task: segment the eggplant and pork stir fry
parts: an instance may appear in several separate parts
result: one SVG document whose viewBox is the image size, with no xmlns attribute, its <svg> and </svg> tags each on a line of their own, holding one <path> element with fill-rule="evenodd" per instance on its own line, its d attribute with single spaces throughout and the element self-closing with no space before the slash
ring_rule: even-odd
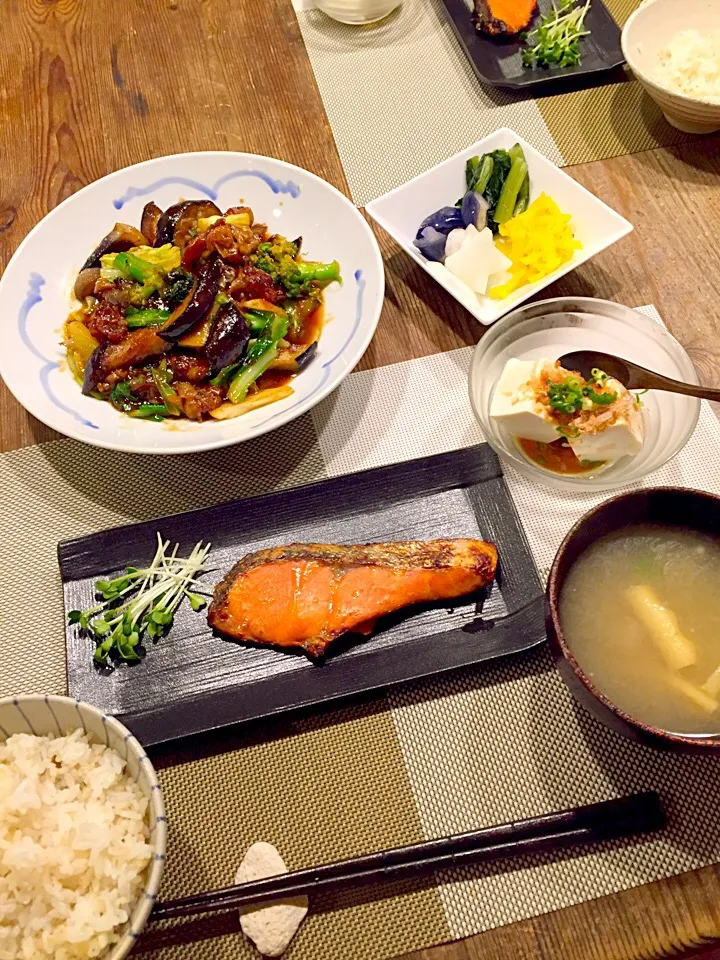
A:
<svg viewBox="0 0 720 960">
<path fill-rule="evenodd" d="M 242 205 L 223 212 L 213 203 L 205 200 L 180 202 L 163 211 L 152 202 L 144 208 L 140 229 L 118 222 L 83 264 L 73 289 L 82 306 L 70 315 L 63 330 L 69 365 L 84 393 L 105 400 L 131 417 L 160 421 L 167 418 L 228 419 L 292 394 L 289 382 L 313 357 L 321 330 L 324 286 L 340 279 L 339 263 L 306 262 L 300 257 L 301 238 L 291 241 L 255 222 L 252 210 Z"/>
</svg>

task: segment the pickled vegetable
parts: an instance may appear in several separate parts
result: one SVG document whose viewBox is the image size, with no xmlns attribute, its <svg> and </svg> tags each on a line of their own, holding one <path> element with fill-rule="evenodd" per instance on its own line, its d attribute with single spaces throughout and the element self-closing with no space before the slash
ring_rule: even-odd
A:
<svg viewBox="0 0 720 960">
<path fill-rule="evenodd" d="M 541 194 L 528 208 L 525 212 L 500 225 L 497 247 L 512 263 L 510 270 L 511 278 L 505 283 L 490 289 L 490 296 L 496 299 L 502 299 L 520 287 L 537 281 L 549 275 L 572 258 L 576 250 L 581 249 L 581 244 L 575 239 L 570 225 L 571 215 L 562 213 L 555 202 L 545 194 Z"/>
</svg>

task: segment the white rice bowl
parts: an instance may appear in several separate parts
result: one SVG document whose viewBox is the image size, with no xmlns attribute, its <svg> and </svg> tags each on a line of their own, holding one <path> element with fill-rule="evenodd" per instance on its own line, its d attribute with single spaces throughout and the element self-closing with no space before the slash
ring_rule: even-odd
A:
<svg viewBox="0 0 720 960">
<path fill-rule="evenodd" d="M 658 83 L 679 94 L 713 103 L 720 104 L 720 30 L 712 30 L 702 33 L 697 30 L 684 30 L 677 33 L 673 40 L 658 51 L 658 64 L 653 78 Z"/>
<path fill-rule="evenodd" d="M 66 698 L 42 698 L 52 715 L 64 717 L 70 704 L 84 727 L 63 735 L 68 726 L 57 721 L 56 731 L 44 736 L 22 731 L 23 722 L 8 725 L 4 709 L 13 703 L 31 731 L 43 732 L 37 720 L 41 698 L 19 698 L 13 701 L 0 701 L 0 728 L 7 738 L 0 742 L 0 960 L 79 960 L 121 958 L 129 952 L 152 907 L 164 859 L 165 820 L 160 791 L 154 772 L 137 740 L 116 721 L 92 707 Z M 99 743 L 98 725 L 105 736 Z"/>
</svg>

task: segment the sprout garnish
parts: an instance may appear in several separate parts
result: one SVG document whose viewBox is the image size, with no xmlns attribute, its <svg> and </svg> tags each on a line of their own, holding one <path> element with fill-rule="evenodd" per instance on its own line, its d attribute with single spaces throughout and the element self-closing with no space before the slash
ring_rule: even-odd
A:
<svg viewBox="0 0 720 960">
<path fill-rule="evenodd" d="M 204 571 L 204 563 L 209 553 L 211 545 L 196 544 L 188 558 L 177 557 L 178 543 L 170 551 L 170 541 L 166 541 L 157 533 L 158 546 L 149 567 L 141 570 L 131 566 L 126 568 L 125 573 L 113 579 L 100 579 L 95 584 L 95 591 L 103 601 L 86 611 L 74 610 L 69 612 L 67 621 L 93 637 L 97 645 L 94 655 L 95 662 L 101 665 L 106 664 L 111 653 L 125 661 L 136 661 L 140 659 L 136 649 L 144 636 L 156 639 L 166 634 L 172 625 L 176 610 L 186 596 L 193 611 L 197 612 L 206 605 L 203 586 L 196 577 Z"/>
</svg>

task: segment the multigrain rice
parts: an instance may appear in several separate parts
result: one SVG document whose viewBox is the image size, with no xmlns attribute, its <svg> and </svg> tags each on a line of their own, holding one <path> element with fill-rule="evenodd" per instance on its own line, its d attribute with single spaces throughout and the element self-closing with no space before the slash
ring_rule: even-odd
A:
<svg viewBox="0 0 720 960">
<path fill-rule="evenodd" d="M 0 745 L 0 960 L 84 960 L 104 956 L 116 941 L 141 892 L 151 852 L 147 822 L 148 800 L 124 772 L 125 763 L 111 748 L 90 742 L 86 734 L 79 730 L 65 737 L 13 735 Z"/>
</svg>

